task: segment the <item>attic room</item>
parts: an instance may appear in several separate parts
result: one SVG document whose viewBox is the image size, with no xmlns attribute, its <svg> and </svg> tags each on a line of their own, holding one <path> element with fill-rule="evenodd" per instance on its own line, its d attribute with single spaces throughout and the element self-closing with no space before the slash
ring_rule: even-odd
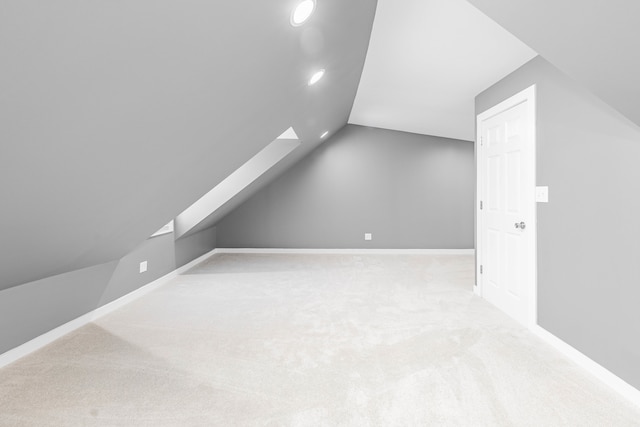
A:
<svg viewBox="0 0 640 427">
<path fill-rule="evenodd" d="M 0 335 L 0 426 L 44 426 L 375 425 L 640 426 L 639 312 L 640 195 L 640 55 L 639 3 L 631 1 L 423 0 L 240 0 L 223 4 L 203 1 L 3 0 L 0 15 L 1 156 Z"/>
</svg>

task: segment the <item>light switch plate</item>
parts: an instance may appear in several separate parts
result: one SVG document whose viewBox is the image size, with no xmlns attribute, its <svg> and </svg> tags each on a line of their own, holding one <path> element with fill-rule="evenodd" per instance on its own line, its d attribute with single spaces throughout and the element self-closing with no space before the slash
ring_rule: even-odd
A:
<svg viewBox="0 0 640 427">
<path fill-rule="evenodd" d="M 372 240 L 372 233 L 365 233 L 364 237 L 365 241 L 369 241 Z"/>
<path fill-rule="evenodd" d="M 139 271 L 141 273 L 142 273 L 146 272 L 148 267 L 148 262 L 146 261 L 142 261 L 144 262 L 140 262 Z"/>
<path fill-rule="evenodd" d="M 535 199 L 536 197 L 536 202 L 544 203 L 548 203 L 548 186 L 537 186 L 536 188 Z"/>
</svg>

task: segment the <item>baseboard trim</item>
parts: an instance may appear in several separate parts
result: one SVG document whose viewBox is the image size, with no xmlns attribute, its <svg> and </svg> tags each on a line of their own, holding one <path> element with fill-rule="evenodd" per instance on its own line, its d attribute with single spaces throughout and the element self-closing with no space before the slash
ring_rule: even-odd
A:
<svg viewBox="0 0 640 427">
<path fill-rule="evenodd" d="M 476 284 L 478 283 L 474 283 L 473 291 L 476 296 L 481 297 L 482 297 L 482 292 L 481 294 L 480 287 Z"/>
<path fill-rule="evenodd" d="M 101 317 L 116 310 L 137 299 L 157 289 L 165 284 L 170 280 L 185 272 L 191 268 L 209 257 L 216 252 L 216 248 L 179 268 L 111 302 L 97 308 L 79 317 L 57 327 L 31 340 L 0 355 L 0 369 L 51 343 L 69 333 L 84 326 Z"/>
<path fill-rule="evenodd" d="M 598 363 L 594 361 L 584 354 L 537 324 L 531 328 L 533 333 L 552 346 L 582 368 L 632 403 L 640 407 L 640 391 Z"/>
<path fill-rule="evenodd" d="M 336 254 L 359 255 L 365 254 L 400 255 L 474 255 L 475 249 L 322 249 L 300 248 L 217 248 L 217 253 L 235 253 L 258 254 Z"/>
<path fill-rule="evenodd" d="M 252 253 L 295 254 L 402 254 L 455 255 L 474 255 L 474 249 L 319 249 L 288 249 L 256 248 L 216 248 L 173 271 L 117 299 L 66 323 L 0 355 L 0 369 L 42 348 L 69 333 L 98 319 L 159 288 L 172 279 L 185 272 L 216 253 Z M 555 348 L 575 363 L 635 405 L 640 406 L 640 391 L 622 379 L 539 325 L 530 328 L 534 334 Z"/>
<path fill-rule="evenodd" d="M 147 284 L 119 298 L 96 309 L 89 313 L 93 315 L 91 321 L 95 320 L 122 307 L 131 302 L 157 289 L 165 284 L 170 280 L 187 271 L 217 252 L 217 250 L 213 249 L 188 263 Z"/>
</svg>

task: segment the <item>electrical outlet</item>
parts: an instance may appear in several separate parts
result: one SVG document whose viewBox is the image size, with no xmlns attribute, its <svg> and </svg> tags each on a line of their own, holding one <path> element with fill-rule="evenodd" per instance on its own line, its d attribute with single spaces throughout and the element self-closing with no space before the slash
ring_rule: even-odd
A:
<svg viewBox="0 0 640 427">
<path fill-rule="evenodd" d="M 372 233 L 365 233 L 364 236 L 364 240 L 367 241 L 371 241 L 372 239 Z"/>
<path fill-rule="evenodd" d="M 537 185 L 535 194 L 536 202 L 547 203 L 548 203 L 548 186 L 538 186 Z"/>
<path fill-rule="evenodd" d="M 143 273 L 147 271 L 148 267 L 148 262 L 146 261 L 142 261 L 144 262 L 140 262 L 139 271 L 141 273 Z"/>
</svg>

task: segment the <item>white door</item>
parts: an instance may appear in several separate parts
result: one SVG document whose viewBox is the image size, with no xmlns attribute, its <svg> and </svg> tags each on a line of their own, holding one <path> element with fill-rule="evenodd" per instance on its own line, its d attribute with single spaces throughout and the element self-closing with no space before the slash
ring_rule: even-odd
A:
<svg viewBox="0 0 640 427">
<path fill-rule="evenodd" d="M 478 116 L 478 191 L 480 203 L 478 207 L 478 281 L 479 293 L 487 300 L 523 324 L 529 326 L 535 325 L 536 277 L 536 259 L 535 255 L 536 235 L 535 200 L 535 87 L 531 87 L 483 113 Z"/>
</svg>

